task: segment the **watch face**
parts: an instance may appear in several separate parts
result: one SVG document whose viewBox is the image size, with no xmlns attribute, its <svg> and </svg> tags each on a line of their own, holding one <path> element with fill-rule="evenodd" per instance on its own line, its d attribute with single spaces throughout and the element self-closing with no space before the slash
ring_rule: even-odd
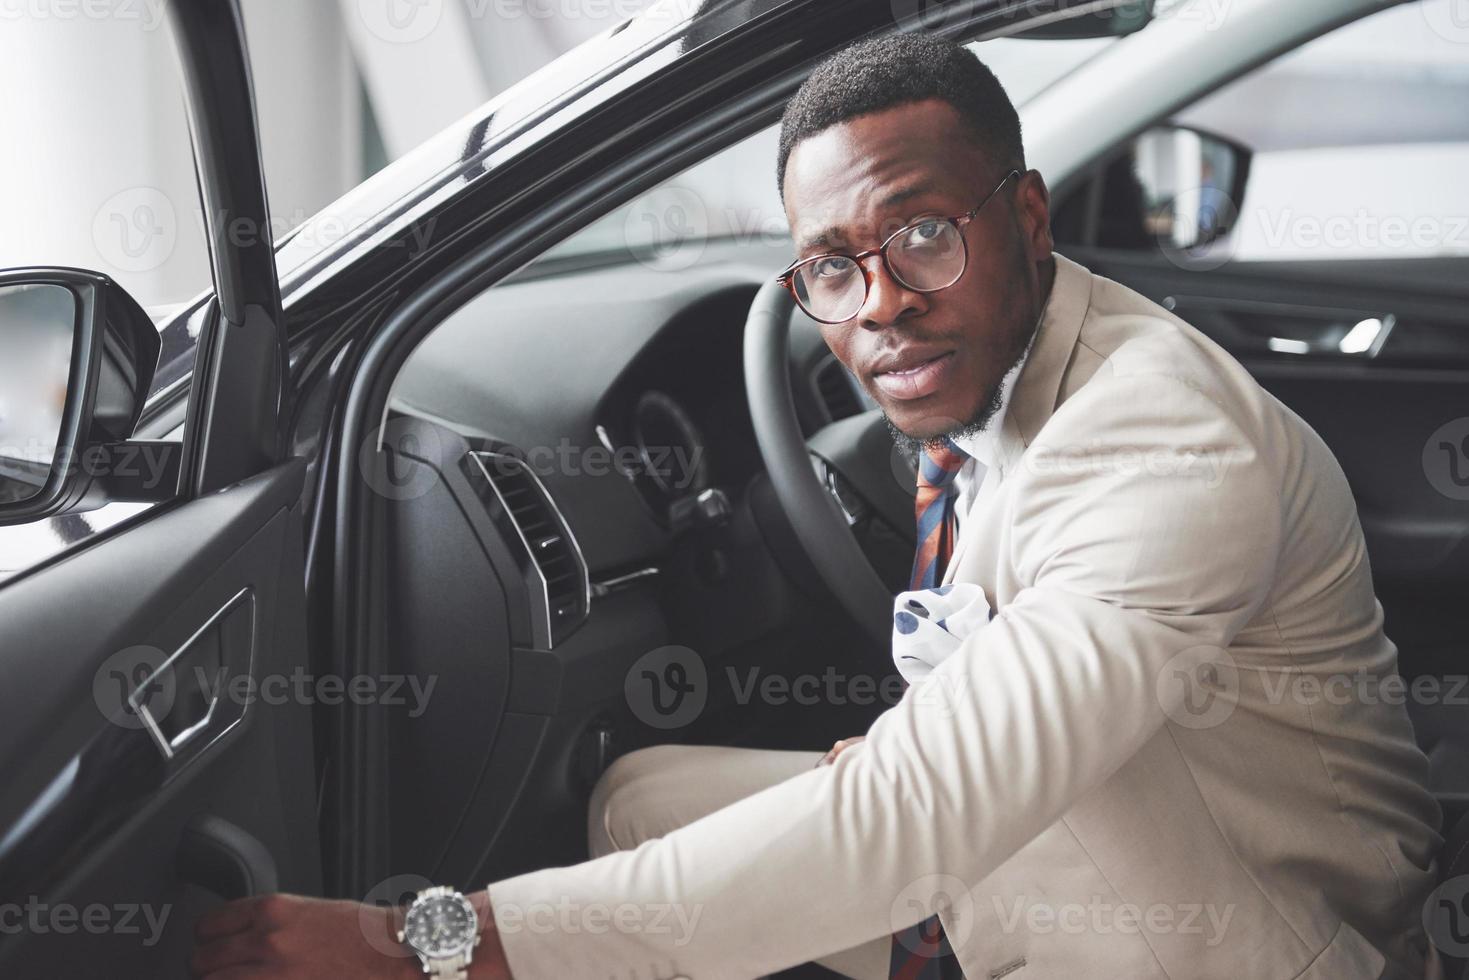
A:
<svg viewBox="0 0 1469 980">
<path fill-rule="evenodd" d="M 418 952 L 434 958 L 451 956 L 463 951 L 471 945 L 477 930 L 476 914 L 469 902 L 460 895 L 437 895 L 418 900 L 409 909 L 404 924 L 404 939 Z"/>
</svg>

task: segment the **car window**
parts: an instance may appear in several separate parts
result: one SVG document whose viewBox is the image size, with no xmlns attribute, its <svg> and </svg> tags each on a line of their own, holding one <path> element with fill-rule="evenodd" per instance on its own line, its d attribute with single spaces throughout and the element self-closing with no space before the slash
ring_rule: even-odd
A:
<svg viewBox="0 0 1469 980">
<path fill-rule="evenodd" d="M 0 122 L 8 136 L 0 150 L 0 210 L 5 216 L 0 242 L 0 267 L 52 265 L 78 267 L 106 274 L 126 289 L 162 329 L 212 284 L 177 60 L 161 3 L 130 4 L 33 4 L 4 18 L 0 33 Z M 0 529 L 0 581 L 79 541 L 148 509 L 146 504 L 113 504 L 99 510 Z M 164 360 L 183 351 L 190 363 L 194 342 L 181 322 L 177 339 L 164 334 Z M 154 387 L 168 380 L 163 370 Z"/>
<path fill-rule="evenodd" d="M 776 246 L 788 241 L 789 229 L 775 181 L 778 127 L 769 127 L 692 167 L 597 221 L 546 253 L 542 258 L 552 260 L 596 254 L 632 254 L 669 266 L 696 259 L 700 243 L 720 238 L 746 243 L 759 239 Z M 1115 42 L 1115 38 L 1026 40 L 1005 38 L 978 42 L 969 45 L 995 73 L 1021 111 L 1025 103 Z"/>
<path fill-rule="evenodd" d="M 1226 237 L 1209 245 L 1210 253 L 1235 261 L 1347 260 L 1469 256 L 1469 110 L 1469 22 L 1458 16 L 1463 0 L 1422 0 L 1388 8 L 1317 38 L 1227 85 L 1175 115 L 1170 122 L 1191 132 L 1222 137 L 1251 151 L 1250 166 L 1242 200 L 1228 202 L 1235 215 Z M 1151 133 L 1106 169 L 1102 227 L 1094 240 L 1082 235 L 1068 208 L 1058 208 L 1057 235 L 1060 243 L 1148 249 L 1159 246 L 1154 234 L 1123 234 L 1140 227 L 1131 198 L 1147 209 L 1163 181 L 1148 165 L 1152 145 L 1178 141 Z M 1142 224 L 1155 233 L 1159 213 L 1148 212 Z M 1105 216 L 1131 212 L 1132 220 L 1107 223 Z"/>
<path fill-rule="evenodd" d="M 5 233 L 0 236 L 0 266 L 61 265 L 95 270 L 116 279 L 160 323 L 210 285 L 210 268 L 198 201 L 178 67 L 160 4 L 31 5 L 24 16 L 6 16 L 0 35 L 0 118 L 8 135 L 0 152 L 0 212 L 5 215 Z"/>
</svg>

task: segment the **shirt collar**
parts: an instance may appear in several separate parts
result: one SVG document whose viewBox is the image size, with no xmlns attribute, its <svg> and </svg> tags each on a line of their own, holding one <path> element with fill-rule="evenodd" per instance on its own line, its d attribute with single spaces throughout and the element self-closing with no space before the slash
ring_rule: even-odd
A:
<svg viewBox="0 0 1469 980">
<path fill-rule="evenodd" d="M 993 466 L 998 455 L 997 438 L 1003 427 L 1015 386 L 1015 382 L 1035 342 L 1035 338 L 1039 331 L 1037 326 L 1020 357 L 1001 380 L 1000 404 L 983 430 L 966 436 L 954 436 L 953 441 L 958 447 L 988 468 Z"/>
</svg>

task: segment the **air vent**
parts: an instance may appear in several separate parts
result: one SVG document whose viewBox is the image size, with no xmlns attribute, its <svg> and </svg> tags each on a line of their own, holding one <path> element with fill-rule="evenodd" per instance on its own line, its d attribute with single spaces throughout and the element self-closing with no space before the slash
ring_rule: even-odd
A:
<svg viewBox="0 0 1469 980">
<path fill-rule="evenodd" d="M 517 455 L 510 452 L 470 452 L 475 468 L 485 478 L 503 512 L 493 515 L 510 545 L 520 545 L 528 589 L 532 597 L 532 630 L 537 647 L 548 649 L 585 619 L 589 608 L 590 583 L 584 558 L 571 531 L 537 474 Z"/>
<path fill-rule="evenodd" d="M 818 395 L 832 422 L 859 414 L 864 410 L 857 395 L 850 375 L 835 357 L 826 357 L 813 373 L 813 381 Z"/>
</svg>

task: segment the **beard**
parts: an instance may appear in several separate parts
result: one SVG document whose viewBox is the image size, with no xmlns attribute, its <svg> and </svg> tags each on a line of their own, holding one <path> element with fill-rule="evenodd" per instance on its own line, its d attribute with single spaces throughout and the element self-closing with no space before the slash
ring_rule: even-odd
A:
<svg viewBox="0 0 1469 980">
<path fill-rule="evenodd" d="M 1039 327 L 1038 320 L 1031 329 L 1019 333 L 1008 357 L 1005 369 L 987 397 L 971 417 L 947 431 L 927 438 L 920 439 L 905 433 L 884 413 L 883 420 L 898 450 L 914 463 L 924 450 L 939 446 L 946 440 L 968 438 L 987 430 L 1003 404 L 1006 379 L 1010 372 L 1026 353 Z M 1018 377 L 1009 381 L 1012 385 L 1018 381 Z"/>
</svg>

